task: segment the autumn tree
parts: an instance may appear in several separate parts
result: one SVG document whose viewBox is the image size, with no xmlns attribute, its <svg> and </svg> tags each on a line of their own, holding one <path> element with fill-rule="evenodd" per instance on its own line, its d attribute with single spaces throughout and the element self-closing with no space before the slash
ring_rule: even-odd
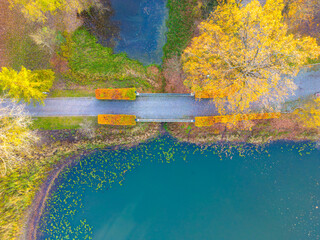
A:
<svg viewBox="0 0 320 240">
<path fill-rule="evenodd" d="M 9 0 L 11 4 L 11 7 L 16 6 L 20 8 L 22 13 L 26 16 L 26 18 L 32 21 L 45 22 L 47 18 L 46 14 L 50 13 L 51 14 L 56 14 L 59 10 L 64 11 L 70 11 L 74 9 L 77 9 L 79 13 L 83 10 L 86 9 L 93 4 L 99 4 L 99 0 L 41 0 Z"/>
<path fill-rule="evenodd" d="M 314 17 L 320 10 L 320 1 L 318 0 L 284 0 L 284 7 L 283 12 L 286 22 L 291 25 L 291 27 L 295 28 L 303 22 L 307 22 L 310 23 Z"/>
<path fill-rule="evenodd" d="M 6 93 L 9 97 L 14 99 L 18 101 L 23 100 L 28 103 L 32 102 L 31 101 L 43 103 L 43 101 L 46 96 L 45 92 L 48 92 L 52 86 L 54 78 L 54 72 L 51 70 L 36 70 L 32 71 L 22 67 L 20 73 L 10 68 L 3 67 L 0 73 L 0 89 Z"/>
<path fill-rule="evenodd" d="M 30 35 L 30 36 L 36 44 L 40 46 L 44 49 L 48 50 L 51 54 L 54 52 L 56 45 L 57 47 L 58 41 L 57 36 L 57 32 L 53 29 L 47 27 L 43 27 L 43 28 L 38 29 L 35 33 Z"/>
<path fill-rule="evenodd" d="M 295 110 L 294 113 L 298 118 L 302 125 L 308 128 L 312 128 L 319 129 L 320 131 L 320 97 L 316 97 L 306 102 L 302 107 Z"/>
<path fill-rule="evenodd" d="M 267 107 L 283 101 L 287 95 L 295 89 L 293 78 L 308 58 L 314 59 L 320 55 L 320 47 L 316 44 L 316 40 L 310 37 L 298 39 L 287 33 L 288 28 L 283 19 L 282 12 L 284 5 L 283 0 L 268 0 L 263 8 L 257 0 L 252 1 L 243 7 L 234 0 L 229 0 L 228 3 L 218 6 L 215 12 L 205 21 L 199 25 L 200 35 L 194 38 L 190 46 L 184 52 L 182 57 L 183 67 L 186 75 L 185 84 L 195 92 L 208 91 L 212 96 L 216 105 L 221 113 L 227 110 L 233 112 L 246 112 L 252 107 L 253 103 L 259 101 L 259 106 Z"/>
<path fill-rule="evenodd" d="M 10 170 L 22 163 L 23 163 L 23 159 L 31 153 L 34 144 L 38 139 L 35 132 L 30 130 L 30 126 L 32 122 L 31 118 L 25 114 L 24 109 L 24 105 L 15 103 L 10 101 L 11 100 L 1 98 L 0 101 L 0 175 L 4 175 Z"/>
</svg>

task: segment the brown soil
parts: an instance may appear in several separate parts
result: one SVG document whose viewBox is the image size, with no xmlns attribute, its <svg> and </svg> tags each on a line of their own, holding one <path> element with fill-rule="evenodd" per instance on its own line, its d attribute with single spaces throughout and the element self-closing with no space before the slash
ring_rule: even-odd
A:
<svg viewBox="0 0 320 240">
<path fill-rule="evenodd" d="M 61 58 L 58 54 L 53 54 L 52 58 L 50 60 L 50 64 L 54 69 L 60 73 L 66 74 L 69 70 L 68 63 L 65 59 Z"/>
<path fill-rule="evenodd" d="M 174 93 L 188 93 L 191 91 L 183 84 L 184 76 L 183 78 L 183 73 L 181 65 L 180 60 L 178 57 L 174 57 L 166 60 L 165 61 L 163 65 L 163 75 L 165 79 L 166 84 L 165 87 L 165 92 Z"/>
<path fill-rule="evenodd" d="M 32 240 L 37 239 L 37 226 L 39 226 L 39 224 L 45 205 L 45 203 L 51 191 L 51 189 L 56 179 L 59 175 L 62 170 L 67 166 L 72 163 L 75 158 L 72 158 L 68 159 L 63 163 L 57 166 L 56 167 L 55 169 L 51 171 L 47 179 L 42 185 L 40 189 L 36 195 L 32 205 L 29 212 L 29 218 L 26 224 L 29 227 L 26 231 L 26 235 L 24 235 L 19 239 L 24 240 Z M 85 154 L 87 153 L 83 153 L 81 154 Z"/>
</svg>

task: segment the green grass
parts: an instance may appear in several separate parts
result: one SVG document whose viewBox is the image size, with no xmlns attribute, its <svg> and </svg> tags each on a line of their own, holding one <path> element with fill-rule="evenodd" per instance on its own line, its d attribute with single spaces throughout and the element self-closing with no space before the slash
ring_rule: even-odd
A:
<svg viewBox="0 0 320 240">
<path fill-rule="evenodd" d="M 68 58 L 69 65 L 71 69 L 71 78 L 75 80 L 77 84 L 86 85 L 94 84 L 96 82 L 104 82 L 107 87 L 116 87 L 120 88 L 129 87 L 133 87 L 152 88 L 152 85 L 147 81 L 147 77 L 151 77 L 147 70 L 147 67 L 143 66 L 140 62 L 131 59 L 124 53 L 114 54 L 111 48 L 104 47 L 97 43 L 97 39 L 86 30 L 83 27 L 75 31 L 72 37 L 71 52 Z"/>
<path fill-rule="evenodd" d="M 169 12 L 169 17 L 166 24 L 168 28 L 167 37 L 167 41 L 164 47 L 164 59 L 170 58 L 174 56 L 180 56 L 181 54 L 187 46 L 193 36 L 193 32 L 195 27 L 194 21 L 198 18 L 197 4 L 197 0 L 168 0 L 167 5 Z"/>
<path fill-rule="evenodd" d="M 84 122 L 86 120 L 91 121 L 95 123 L 97 123 L 97 117 L 36 117 L 38 118 L 34 118 L 32 129 L 51 130 L 73 129 L 77 129 L 81 127 L 80 124 Z"/>
<path fill-rule="evenodd" d="M 55 89 L 51 91 L 48 96 L 51 97 L 95 97 L 95 92 L 92 90 L 83 89 L 67 90 L 63 90 Z"/>
<path fill-rule="evenodd" d="M 309 58 L 306 64 L 307 65 L 313 64 L 317 64 L 320 63 L 320 57 L 319 57 L 315 59 L 311 59 Z"/>
</svg>

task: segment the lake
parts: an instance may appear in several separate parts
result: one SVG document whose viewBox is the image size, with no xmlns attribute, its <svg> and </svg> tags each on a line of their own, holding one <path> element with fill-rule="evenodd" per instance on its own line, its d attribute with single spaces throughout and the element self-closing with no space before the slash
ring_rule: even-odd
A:
<svg viewBox="0 0 320 240">
<path fill-rule="evenodd" d="M 293 240 L 320 239 L 320 150 L 310 143 L 277 142 L 260 149 L 248 144 L 235 146 L 227 145 L 197 146 L 193 144 L 181 143 L 167 135 L 128 149 L 98 151 L 88 156 L 83 157 L 80 161 L 63 172 L 56 182 L 53 193 L 49 199 L 41 223 L 41 239 L 69 239 L 122 240 L 129 239 L 172 240 L 189 239 L 248 240 Z"/>
</svg>

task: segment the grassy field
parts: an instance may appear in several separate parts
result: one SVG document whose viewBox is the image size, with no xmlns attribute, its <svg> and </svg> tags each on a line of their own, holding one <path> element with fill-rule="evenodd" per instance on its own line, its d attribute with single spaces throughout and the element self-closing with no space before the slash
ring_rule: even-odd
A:
<svg viewBox="0 0 320 240">
<path fill-rule="evenodd" d="M 48 96 L 51 97 L 95 97 L 95 94 L 94 89 L 77 89 L 71 90 L 55 89 L 51 90 L 51 91 Z"/>
<path fill-rule="evenodd" d="M 96 38 L 83 28 L 80 28 L 73 34 L 70 55 L 67 59 L 71 70 L 70 78 L 78 84 L 86 86 L 89 85 L 99 85 L 104 84 L 105 86 L 118 88 L 133 87 L 145 89 L 155 88 L 153 87 L 152 82 L 155 76 L 147 70 L 147 67 L 143 66 L 140 62 L 130 59 L 125 53 L 113 54 L 112 48 L 103 47 L 102 45 L 98 44 Z"/>
</svg>

